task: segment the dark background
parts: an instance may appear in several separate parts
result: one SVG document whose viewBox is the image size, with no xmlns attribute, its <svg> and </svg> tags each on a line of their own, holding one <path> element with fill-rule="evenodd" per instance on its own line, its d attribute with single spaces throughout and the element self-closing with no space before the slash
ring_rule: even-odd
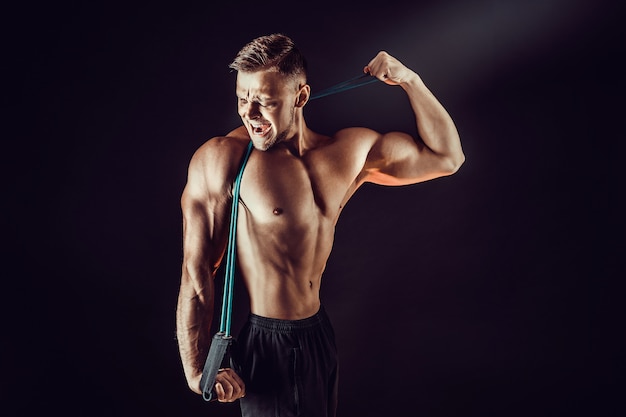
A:
<svg viewBox="0 0 626 417">
<path fill-rule="evenodd" d="M 241 46 L 258 35 L 281 31 L 291 36 L 310 60 L 309 81 L 314 91 L 359 74 L 374 54 L 383 48 L 418 72 L 455 119 L 468 160 L 456 175 L 408 187 L 364 186 L 347 206 L 338 224 L 335 247 L 323 281 L 322 298 L 336 328 L 341 359 L 340 416 L 527 416 L 618 415 L 622 408 L 623 356 L 620 284 L 624 277 L 623 155 L 623 19 L 615 2 L 574 0 L 517 1 L 387 1 L 369 4 L 332 2 L 176 4 L 54 3 L 5 6 L 3 20 L 4 120 L 2 160 L 5 193 L 2 218 L 4 266 L 1 415 L 32 416 L 54 411 L 73 416 L 237 416 L 238 404 L 207 404 L 187 389 L 177 351 L 174 320 L 181 261 L 180 199 L 191 154 L 205 141 L 238 126 L 234 95 L 234 76 L 226 67 Z M 304 111 L 310 127 L 325 134 L 348 125 L 415 132 L 413 117 L 402 89 L 375 84 L 309 103 Z M 238 289 L 236 324 L 246 315 L 245 293 Z"/>
</svg>

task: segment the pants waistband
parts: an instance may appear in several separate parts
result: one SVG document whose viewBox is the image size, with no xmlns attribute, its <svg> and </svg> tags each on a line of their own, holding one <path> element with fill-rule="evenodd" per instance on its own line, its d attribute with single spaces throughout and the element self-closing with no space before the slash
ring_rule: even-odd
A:
<svg viewBox="0 0 626 417">
<path fill-rule="evenodd" d="M 296 320 L 287 320 L 264 317 L 250 313 L 249 318 L 249 323 L 254 327 L 261 328 L 273 331 L 281 331 L 288 332 L 301 330 L 305 330 L 316 327 L 327 322 L 327 316 L 323 307 L 321 306 L 317 313 L 310 317 Z"/>
</svg>

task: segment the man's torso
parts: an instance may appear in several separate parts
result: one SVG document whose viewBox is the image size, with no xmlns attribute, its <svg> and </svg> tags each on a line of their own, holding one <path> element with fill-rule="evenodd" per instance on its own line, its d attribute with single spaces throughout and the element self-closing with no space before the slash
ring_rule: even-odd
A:
<svg viewBox="0 0 626 417">
<path fill-rule="evenodd" d="M 332 138 L 315 135 L 312 147 L 299 155 L 284 144 L 278 144 L 266 151 L 252 151 L 241 181 L 237 242 L 238 263 L 249 292 L 252 312 L 261 316 L 288 319 L 298 319 L 311 316 L 320 309 L 319 293 L 321 277 L 332 248 L 336 222 L 344 205 L 357 188 L 367 154 L 367 147 L 345 137 Z"/>
</svg>

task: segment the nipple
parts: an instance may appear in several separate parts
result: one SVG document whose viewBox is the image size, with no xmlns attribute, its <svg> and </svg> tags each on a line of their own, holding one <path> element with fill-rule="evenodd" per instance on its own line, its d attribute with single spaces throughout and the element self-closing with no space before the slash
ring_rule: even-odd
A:
<svg viewBox="0 0 626 417">
<path fill-rule="evenodd" d="M 277 207 L 273 209 L 273 214 L 276 215 L 281 215 L 283 213 L 283 209 L 279 207 Z"/>
</svg>

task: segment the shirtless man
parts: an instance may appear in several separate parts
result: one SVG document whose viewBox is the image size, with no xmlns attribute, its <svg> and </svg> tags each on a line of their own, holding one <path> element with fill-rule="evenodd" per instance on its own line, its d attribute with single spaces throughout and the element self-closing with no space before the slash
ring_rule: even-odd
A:
<svg viewBox="0 0 626 417">
<path fill-rule="evenodd" d="M 309 130 L 302 112 L 312 92 L 306 82 L 306 62 L 289 37 L 275 34 L 255 39 L 241 50 L 230 67 L 237 71 L 236 90 L 238 109 L 243 125 L 225 136 L 212 138 L 196 151 L 189 164 L 188 180 L 182 196 L 184 258 L 177 312 L 177 334 L 185 376 L 192 391 L 200 393 L 200 379 L 211 338 L 210 330 L 214 311 L 214 277 L 225 252 L 234 179 L 249 140 L 254 146 L 242 178 L 237 235 L 238 268 L 250 296 L 250 318 L 241 331 L 232 354 L 233 367 L 219 371 L 214 387 L 219 401 L 230 402 L 241 398 L 242 416 L 291 415 L 334 416 L 336 407 L 337 363 L 333 330 L 321 304 L 319 295 L 322 275 L 332 248 L 336 224 L 343 207 L 360 186 L 366 182 L 392 186 L 412 184 L 455 173 L 464 161 L 459 135 L 450 116 L 416 73 L 385 52 L 378 53 L 364 68 L 365 72 L 391 86 L 400 86 L 407 94 L 416 118 L 419 137 L 399 132 L 380 133 L 364 127 L 345 128 L 330 137 Z"/>
</svg>

